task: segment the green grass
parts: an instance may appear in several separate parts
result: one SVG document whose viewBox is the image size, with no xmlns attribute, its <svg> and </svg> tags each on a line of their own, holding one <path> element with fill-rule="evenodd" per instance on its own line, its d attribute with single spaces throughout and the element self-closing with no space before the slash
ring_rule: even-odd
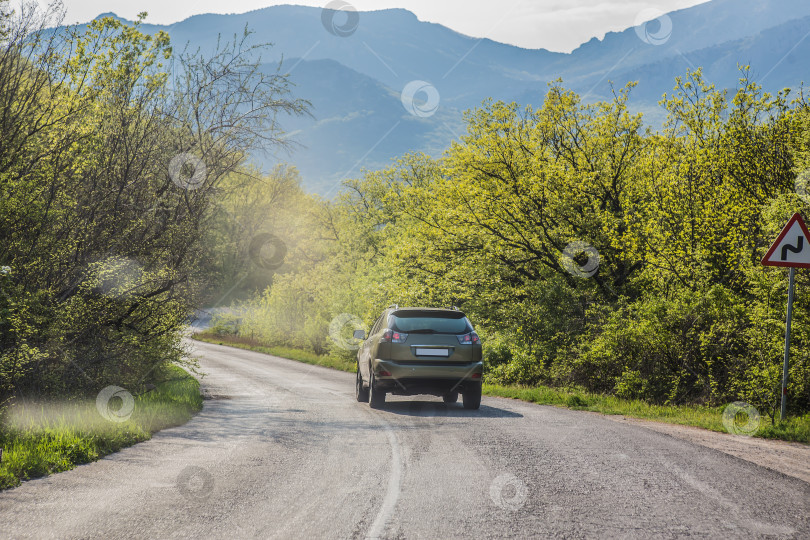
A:
<svg viewBox="0 0 810 540">
<path fill-rule="evenodd" d="M 235 347 L 294 360 L 304 363 L 322 366 L 346 372 L 356 372 L 356 363 L 354 359 L 349 359 L 328 355 L 319 355 L 309 351 L 287 347 L 266 345 L 255 339 L 232 335 L 218 335 L 206 332 L 202 332 L 193 335 L 194 339 L 210 343 Z"/>
<path fill-rule="evenodd" d="M 722 408 L 695 406 L 664 406 L 652 405 L 643 401 L 621 399 L 613 396 L 596 394 L 581 391 L 551 388 L 542 386 L 537 387 L 506 386 L 491 384 L 484 384 L 484 393 L 488 395 L 515 399 L 540 404 L 557 406 L 580 410 L 585 410 L 607 414 L 620 415 L 686 425 L 696 426 L 716 431 L 725 431 L 722 422 Z"/>
<path fill-rule="evenodd" d="M 613 415 L 619 415 L 679 425 L 693 426 L 719 432 L 727 432 L 722 421 L 723 407 L 710 407 L 695 405 L 669 406 L 655 405 L 643 401 L 622 399 L 608 395 L 595 394 L 576 390 L 561 389 L 542 386 L 534 387 L 508 386 L 492 384 L 483 384 L 484 395 L 516 399 L 528 402 Z M 238 336 L 219 336 L 207 333 L 195 334 L 195 339 L 212 343 L 237 347 L 350 372 L 356 370 L 354 361 L 330 356 L 319 356 L 314 353 L 291 348 L 267 346 L 257 340 Z M 772 426 L 770 419 L 764 414 L 761 418 L 760 427 L 754 435 L 758 437 L 810 443 L 810 414 L 799 417 L 791 417 Z"/>
<path fill-rule="evenodd" d="M 619 415 L 674 424 L 693 426 L 719 432 L 727 432 L 722 421 L 723 407 L 710 407 L 694 405 L 668 406 L 650 404 L 643 401 L 621 399 L 613 396 L 543 387 L 526 387 L 485 384 L 483 392 L 487 395 L 517 399 L 538 404 L 558 406 L 579 410 L 586 410 L 604 414 Z M 761 416 L 760 426 L 754 436 L 806 443 L 810 442 L 810 414 L 800 417 L 789 417 L 783 422 L 778 422 L 773 426 L 768 416 Z"/>
<path fill-rule="evenodd" d="M 572 390 L 564 390 L 542 386 L 537 387 L 504 386 L 492 384 L 484 384 L 485 395 L 517 399 L 528 402 L 606 414 L 614 414 L 687 426 L 693 426 L 724 433 L 727 431 L 723 423 L 723 411 L 725 407 L 709 407 L 698 405 L 653 405 L 645 401 L 622 399 L 612 396 Z M 773 425 L 767 416 L 761 416 L 759 428 L 753 435 L 759 437 L 806 443 L 810 442 L 810 414 L 799 417 L 790 417 Z M 742 418 L 742 422 L 748 419 Z"/>
<path fill-rule="evenodd" d="M 101 416 L 94 401 L 58 403 L 18 403 L 8 410 L 0 430 L 0 446 L 3 450 L 0 466 L 0 489 L 17 486 L 21 481 L 71 469 L 76 465 L 93 461 L 130 445 L 149 439 L 153 433 L 162 429 L 183 424 L 203 407 L 198 381 L 184 370 L 172 365 L 162 375 L 162 382 L 153 390 L 134 398 L 134 408 L 128 420 L 121 422 L 111 421 Z M 116 403 L 123 404 L 119 397 L 110 401 L 110 409 L 115 409 Z"/>
</svg>

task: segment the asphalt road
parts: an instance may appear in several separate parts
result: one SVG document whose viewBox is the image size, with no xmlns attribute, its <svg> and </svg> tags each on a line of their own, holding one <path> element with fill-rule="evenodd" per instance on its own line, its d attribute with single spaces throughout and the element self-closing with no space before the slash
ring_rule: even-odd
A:
<svg viewBox="0 0 810 540">
<path fill-rule="evenodd" d="M 209 397 L 202 412 L 186 425 L 156 434 L 153 439 L 96 462 L 0 493 L 0 538 L 67 538 L 485 538 L 565 537 L 569 538 L 778 537 L 810 538 L 810 484 L 713 450 L 638 426 L 612 421 L 598 415 L 485 397 L 479 411 L 465 411 L 460 404 L 446 406 L 433 397 L 390 398 L 385 411 L 374 411 L 354 400 L 353 375 L 223 346 L 196 344 L 205 373 L 204 388 Z"/>
</svg>

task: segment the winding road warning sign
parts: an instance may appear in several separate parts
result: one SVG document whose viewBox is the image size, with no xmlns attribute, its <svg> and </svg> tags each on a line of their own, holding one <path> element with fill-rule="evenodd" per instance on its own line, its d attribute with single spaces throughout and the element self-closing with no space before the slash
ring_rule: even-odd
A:
<svg viewBox="0 0 810 540">
<path fill-rule="evenodd" d="M 789 375 L 789 356 L 791 337 L 791 325 L 794 299 L 795 279 L 796 268 L 810 268 L 810 235 L 802 217 L 799 213 L 795 213 L 782 230 L 761 261 L 762 265 L 784 267 L 789 267 L 788 294 L 782 384 L 782 389 L 780 419 L 784 420 L 787 413 L 787 391 Z"/>
<path fill-rule="evenodd" d="M 800 214 L 796 213 L 790 219 L 761 261 L 762 265 L 803 268 L 810 268 L 810 234 Z"/>
</svg>

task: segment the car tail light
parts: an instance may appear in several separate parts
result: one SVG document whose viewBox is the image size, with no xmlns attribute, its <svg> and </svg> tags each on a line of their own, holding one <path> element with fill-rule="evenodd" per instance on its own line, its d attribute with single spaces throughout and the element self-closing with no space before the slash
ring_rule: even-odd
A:
<svg viewBox="0 0 810 540">
<path fill-rule="evenodd" d="M 473 332 L 462 335 L 457 335 L 458 340 L 460 344 L 480 344 L 480 339 L 476 332 Z"/>
<path fill-rule="evenodd" d="M 403 343 L 407 340 L 408 334 L 386 329 L 383 334 L 380 340 L 381 343 L 385 343 L 389 342 L 394 343 Z"/>
<path fill-rule="evenodd" d="M 475 373 L 471 375 L 473 379 L 477 379 L 481 378 L 481 373 Z"/>
<path fill-rule="evenodd" d="M 380 376 L 392 376 L 392 373 L 384 370 L 380 370 L 378 374 Z"/>
</svg>

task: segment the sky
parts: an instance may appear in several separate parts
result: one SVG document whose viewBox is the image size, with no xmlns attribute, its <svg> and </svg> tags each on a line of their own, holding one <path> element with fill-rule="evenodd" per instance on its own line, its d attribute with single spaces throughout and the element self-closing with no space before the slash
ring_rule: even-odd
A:
<svg viewBox="0 0 810 540">
<path fill-rule="evenodd" d="M 438 23 L 469 36 L 486 38 L 527 48 L 542 48 L 562 52 L 569 52 L 593 37 L 603 38 L 606 32 L 623 30 L 638 23 L 637 16 L 646 10 L 658 10 L 668 12 L 702 3 L 707 0 L 428 0 L 345 0 L 359 11 L 393 8 L 405 8 L 415 13 L 420 20 Z M 292 4 L 324 7 L 330 0 L 273 1 L 269 0 L 146 0 L 63 0 L 67 13 L 65 23 L 87 22 L 102 13 L 113 12 L 126 19 L 134 19 L 137 13 L 144 11 L 149 13 L 147 22 L 158 24 L 170 24 L 199 13 L 241 13 L 273 5 Z"/>
</svg>

